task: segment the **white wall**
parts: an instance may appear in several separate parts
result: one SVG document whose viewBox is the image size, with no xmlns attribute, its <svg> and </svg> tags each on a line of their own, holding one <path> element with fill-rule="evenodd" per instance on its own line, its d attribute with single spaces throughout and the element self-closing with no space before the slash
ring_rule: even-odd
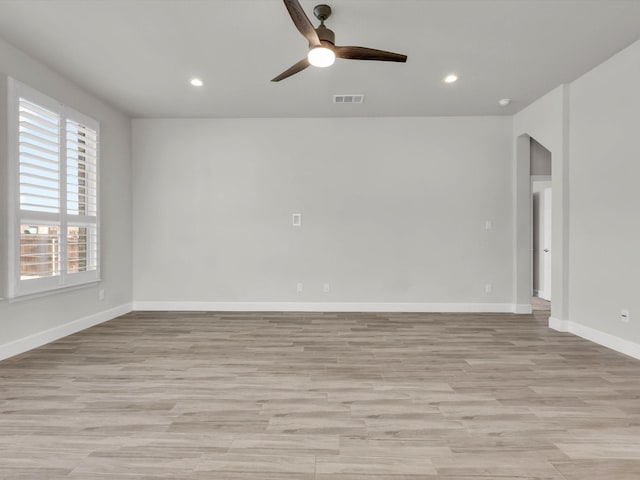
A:
<svg viewBox="0 0 640 480">
<path fill-rule="evenodd" d="M 632 45 L 576 81 L 571 86 L 571 169 L 570 310 L 573 322 L 640 344 L 640 189 L 638 185 L 640 173 L 640 42 Z M 628 308 L 631 312 L 631 322 L 623 323 L 620 319 L 620 308 Z"/>
<path fill-rule="evenodd" d="M 195 302 L 210 302 L 202 306 L 216 308 L 211 302 L 369 302 L 449 304 L 511 304 L 511 244 L 511 119 L 506 117 L 464 118 L 161 120 L 133 120 L 134 262 L 134 298 L 139 308 L 187 308 Z M 291 227 L 291 214 L 303 214 L 303 227 Z M 296 293 L 296 282 L 303 282 L 303 293 Z M 484 230 L 486 220 L 493 222 L 493 230 Z M 323 283 L 330 283 L 331 292 L 323 293 Z M 484 292 L 486 283 L 494 285 L 491 293 Z"/>
<path fill-rule="evenodd" d="M 553 194 L 552 229 L 552 285 L 551 322 L 555 324 L 565 324 L 569 318 L 569 213 L 569 129 L 569 85 L 561 85 L 518 113 L 513 117 L 514 129 L 514 176 L 513 180 L 514 194 L 514 288 L 515 302 L 523 302 L 526 297 L 530 297 L 532 289 L 531 256 L 531 190 L 530 173 L 531 165 L 530 136 L 551 152 L 552 158 L 551 162 Z"/>
<path fill-rule="evenodd" d="M 99 285 L 37 298 L 27 299 L 12 303 L 6 300 L 0 300 L 0 359 L 39 342 L 53 339 L 56 335 L 68 333 L 74 329 L 69 323 L 80 320 L 98 321 L 125 309 L 131 304 L 132 292 L 131 265 L 131 122 L 128 117 L 94 97 L 20 51 L 0 39 L 0 72 L 31 86 L 56 99 L 100 121 L 101 143 L 101 237 L 102 281 Z M 2 142 L 0 153 L 0 186 L 2 198 L 0 221 L 0 238 L 1 256 L 0 291 L 6 292 L 7 275 L 6 180 L 7 159 L 6 142 Z M 6 90 L 4 87 L 0 96 L 0 116 L 6 116 Z M 98 289 L 105 289 L 105 300 L 99 301 Z M 1 118 L 0 127 L 5 133 L 4 123 L 7 119 Z M 0 88 L 4 86 L 4 78 L 1 74 Z"/>
<path fill-rule="evenodd" d="M 636 42 L 569 85 L 559 87 L 514 116 L 514 135 L 517 146 L 523 135 L 531 135 L 552 152 L 553 216 L 553 244 L 552 317 L 549 325 L 559 330 L 568 331 L 640 359 L 640 297 L 638 293 L 638 271 L 640 267 L 640 199 L 636 182 L 640 175 L 640 145 L 637 139 L 640 107 L 640 42 Z M 624 308 L 630 311 L 630 322 L 622 322 L 620 312 Z M 521 170 L 522 155 L 516 155 L 516 170 Z M 515 190 L 521 194 L 523 190 L 516 177 Z M 562 306 L 557 305 L 558 288 L 562 296 Z M 523 241 L 516 236 L 516 251 Z"/>
</svg>

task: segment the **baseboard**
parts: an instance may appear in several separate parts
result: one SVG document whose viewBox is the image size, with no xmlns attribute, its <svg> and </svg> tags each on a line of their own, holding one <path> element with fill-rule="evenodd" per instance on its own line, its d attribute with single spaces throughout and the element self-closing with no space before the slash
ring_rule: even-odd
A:
<svg viewBox="0 0 640 480">
<path fill-rule="evenodd" d="M 626 340 L 599 330 L 571 321 L 556 319 L 550 316 L 549 321 L 549 327 L 556 330 L 573 334 L 597 344 L 639 360 L 640 360 L 640 344 Z"/>
<path fill-rule="evenodd" d="M 369 302 L 362 303 L 354 302 L 234 302 L 193 302 L 135 301 L 132 308 L 136 311 L 223 311 L 308 312 L 413 312 L 417 313 L 438 312 L 477 313 L 531 313 L 531 306 L 496 303 L 415 303 Z"/>
<path fill-rule="evenodd" d="M 0 361 L 28 351 L 67 336 L 130 312 L 133 306 L 132 303 L 128 303 L 75 320 L 64 324 L 5 344 L 0 346 Z"/>
<path fill-rule="evenodd" d="M 548 322 L 548 327 L 554 330 L 561 332 L 569 332 L 569 321 L 565 320 L 561 320 L 554 317 L 549 317 Z"/>
<path fill-rule="evenodd" d="M 531 314 L 533 310 L 532 309 L 532 305 L 530 304 L 515 304 L 517 305 L 513 305 L 513 308 L 512 312 L 518 314 Z"/>
<path fill-rule="evenodd" d="M 588 340 L 618 352 L 640 360 L 640 344 L 626 340 L 621 338 L 584 325 L 573 322 L 569 322 L 569 332 Z"/>
</svg>

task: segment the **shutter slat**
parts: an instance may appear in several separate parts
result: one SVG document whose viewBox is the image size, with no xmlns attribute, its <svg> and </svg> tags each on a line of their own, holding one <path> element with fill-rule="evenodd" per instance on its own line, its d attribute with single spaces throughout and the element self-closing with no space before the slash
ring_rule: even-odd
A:
<svg viewBox="0 0 640 480">
<path fill-rule="evenodd" d="M 38 203 L 21 202 L 21 210 L 38 211 L 42 211 L 52 213 L 58 213 L 59 209 L 56 205 L 55 207 L 49 206 L 44 206 Z"/>
<path fill-rule="evenodd" d="M 78 132 L 78 127 L 80 124 L 76 122 L 72 123 L 74 124 L 69 124 L 66 129 L 67 137 L 71 137 L 86 140 L 90 142 L 97 143 L 97 133 L 90 128 L 79 126 L 85 130 Z"/>
<path fill-rule="evenodd" d="M 55 135 L 59 135 L 59 118 L 57 115 L 54 117 L 50 117 L 40 116 L 35 114 L 28 110 L 23 110 L 21 105 L 20 115 L 19 122 L 27 122 L 36 125 L 40 126 L 48 130 L 51 130 L 51 134 Z"/>
<path fill-rule="evenodd" d="M 37 146 L 41 148 L 48 147 L 47 150 L 51 151 L 52 154 L 57 154 L 59 149 L 59 143 L 56 139 L 52 141 L 43 135 L 38 135 L 30 133 L 25 131 L 20 131 L 21 144 L 28 144 Z M 31 140 L 30 142 L 27 140 Z"/>
<path fill-rule="evenodd" d="M 45 262 L 36 262 L 24 261 L 24 266 L 37 266 L 48 265 L 52 265 L 56 262 L 51 261 Z M 28 256 L 26 257 L 31 257 L 34 255 L 30 254 L 24 254 L 23 257 Z"/>
<path fill-rule="evenodd" d="M 48 165 L 48 170 L 52 171 L 59 172 L 59 162 L 32 154 L 25 152 L 20 152 L 20 165 L 29 165 L 38 167 L 43 168 L 40 164 L 44 164 Z"/>
<path fill-rule="evenodd" d="M 67 175 L 67 179 L 71 186 L 78 181 L 83 181 L 83 187 L 89 187 L 96 188 L 96 178 L 97 178 L 95 174 L 90 174 L 92 175 L 85 176 L 71 175 Z"/>
<path fill-rule="evenodd" d="M 55 196 L 54 198 L 57 198 L 57 194 L 59 190 L 58 187 L 54 187 L 46 186 L 41 183 L 25 182 L 20 182 L 21 189 L 22 191 L 22 187 L 25 187 L 25 191 L 22 195 L 30 195 L 32 191 L 26 191 L 27 188 L 37 190 L 43 190 L 47 191 L 54 192 Z"/>
<path fill-rule="evenodd" d="M 20 98 L 19 102 L 21 114 L 23 110 L 30 111 L 47 118 L 56 119 L 60 118 L 58 114 L 38 105 L 31 102 L 23 98 Z"/>
<path fill-rule="evenodd" d="M 52 178 L 40 175 L 34 174 L 35 173 L 20 172 L 20 178 L 22 183 L 23 178 L 26 179 L 30 178 L 31 179 L 37 180 L 41 182 L 43 182 L 43 184 L 50 183 L 56 183 L 57 181 L 56 179 L 52 179 Z M 27 183 L 33 183 L 31 182 L 24 182 Z"/>
<path fill-rule="evenodd" d="M 87 175 L 91 175 L 91 177 L 89 178 L 95 179 L 97 175 L 96 171 L 92 169 L 82 170 L 82 168 L 74 167 L 68 167 L 67 169 L 68 175 L 70 175 L 74 177 L 78 176 L 80 172 Z M 71 172 L 70 174 L 68 173 Z M 88 177 L 83 177 L 86 178 Z"/>
<path fill-rule="evenodd" d="M 21 132 L 19 145 L 21 152 L 19 153 L 31 153 L 32 155 L 36 155 L 32 152 L 25 152 L 24 149 L 34 150 L 57 159 L 59 155 L 59 151 L 57 150 L 54 151 L 46 148 L 38 144 L 27 141 L 23 141 L 24 138 Z M 48 157 L 44 157 L 44 159 L 48 159 L 50 161 L 54 161 L 58 162 L 58 160 L 54 160 Z"/>
<path fill-rule="evenodd" d="M 79 136 L 75 136 L 67 135 L 67 143 L 71 145 L 76 148 L 81 148 L 90 150 L 96 153 L 97 149 L 97 143 L 93 141 L 85 139 L 86 137 Z"/>
<path fill-rule="evenodd" d="M 94 200 L 96 196 L 95 194 L 86 194 L 78 192 L 74 192 L 73 191 L 74 195 L 85 197 L 92 197 Z M 81 200 L 73 199 L 69 199 L 68 201 L 69 203 L 78 204 L 80 201 Z"/>
<path fill-rule="evenodd" d="M 79 188 L 72 188 L 71 187 L 70 192 L 74 194 L 79 194 L 93 197 L 97 196 L 97 191 L 95 188 L 91 187 L 84 187 L 84 191 L 81 192 Z"/>
<path fill-rule="evenodd" d="M 25 199 L 29 198 L 32 199 L 36 199 L 38 198 L 49 201 L 53 200 L 57 203 L 59 199 L 58 197 L 58 193 L 57 189 L 50 194 L 46 194 L 47 192 L 43 190 L 44 195 L 34 193 L 26 188 L 31 188 L 36 190 L 40 190 L 40 186 L 33 186 L 29 185 L 29 186 L 20 185 L 25 187 L 25 191 L 21 191 L 20 196 Z M 49 202 L 44 206 L 52 206 Z"/>
<path fill-rule="evenodd" d="M 19 122 L 19 126 L 21 130 L 26 130 L 39 133 L 46 137 L 52 139 L 56 138 L 56 134 L 50 130 L 42 127 L 42 126 L 30 122 L 24 121 Z"/>
<path fill-rule="evenodd" d="M 21 204 L 37 205 L 41 205 L 48 208 L 58 208 L 59 203 L 57 197 L 53 197 L 46 195 L 40 195 L 33 193 L 21 193 L 20 196 L 21 200 Z"/>
<path fill-rule="evenodd" d="M 20 175 L 29 175 L 40 176 L 47 181 L 55 183 L 58 183 L 58 172 L 54 170 L 50 169 L 26 164 L 28 165 L 21 165 L 20 170 Z"/>
<path fill-rule="evenodd" d="M 93 174 L 97 174 L 97 166 L 94 158 L 91 163 L 87 163 L 82 159 L 73 158 L 69 158 L 68 164 L 68 170 L 77 171 L 81 169 L 86 172 L 89 172 Z"/>
</svg>

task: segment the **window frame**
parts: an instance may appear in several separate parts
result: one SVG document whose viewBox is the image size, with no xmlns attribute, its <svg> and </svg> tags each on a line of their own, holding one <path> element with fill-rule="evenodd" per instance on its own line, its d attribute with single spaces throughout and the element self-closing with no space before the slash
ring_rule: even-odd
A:
<svg viewBox="0 0 640 480">
<path fill-rule="evenodd" d="M 18 81 L 9 77 L 7 87 L 7 112 L 9 168 L 8 174 L 9 212 L 8 298 L 14 298 L 56 291 L 67 288 L 93 284 L 100 281 L 101 263 L 100 224 L 100 129 L 97 121 Z M 59 212 L 55 213 L 21 210 L 20 193 L 20 98 L 60 115 L 59 129 L 60 133 L 58 142 L 59 176 L 58 182 L 59 192 Z M 68 187 L 67 168 L 69 161 L 67 150 L 67 120 L 79 123 L 96 132 L 96 145 L 95 216 L 76 215 L 68 213 Z M 60 255 L 60 271 L 58 275 L 21 280 L 21 228 L 23 224 L 42 225 L 55 225 L 59 227 Z M 95 234 L 95 270 L 67 273 L 68 257 L 67 240 L 69 227 L 87 227 Z"/>
</svg>

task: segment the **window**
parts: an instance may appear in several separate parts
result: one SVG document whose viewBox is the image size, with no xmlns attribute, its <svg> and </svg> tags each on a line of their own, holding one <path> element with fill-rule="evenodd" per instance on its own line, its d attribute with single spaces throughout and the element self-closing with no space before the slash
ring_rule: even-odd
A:
<svg viewBox="0 0 640 480">
<path fill-rule="evenodd" d="M 97 122 L 12 79 L 9 84 L 9 139 L 11 151 L 11 178 L 10 193 L 13 215 L 10 245 L 10 295 L 14 297 L 98 281 L 99 275 L 98 153 L 99 139 Z"/>
</svg>

